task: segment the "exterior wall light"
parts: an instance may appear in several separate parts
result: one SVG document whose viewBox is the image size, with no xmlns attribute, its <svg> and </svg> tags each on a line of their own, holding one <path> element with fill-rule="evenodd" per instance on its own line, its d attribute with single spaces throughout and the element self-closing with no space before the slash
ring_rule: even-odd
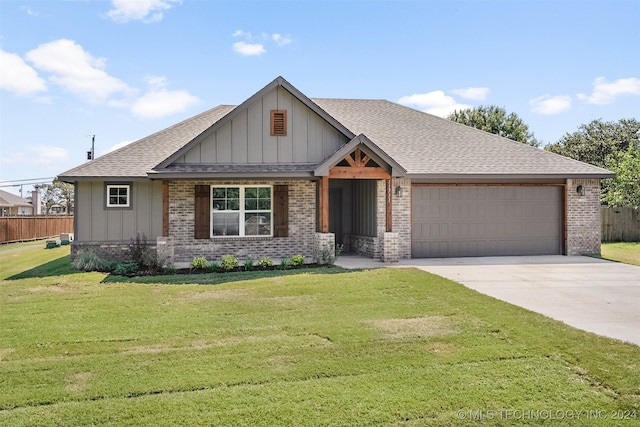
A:
<svg viewBox="0 0 640 427">
<path fill-rule="evenodd" d="M 578 185 L 576 189 L 577 194 L 580 196 L 584 196 L 585 194 L 585 190 L 583 186 L 584 185 Z"/>
<path fill-rule="evenodd" d="M 402 197 L 402 189 L 400 185 L 398 185 L 395 190 L 395 193 L 397 197 Z"/>
</svg>

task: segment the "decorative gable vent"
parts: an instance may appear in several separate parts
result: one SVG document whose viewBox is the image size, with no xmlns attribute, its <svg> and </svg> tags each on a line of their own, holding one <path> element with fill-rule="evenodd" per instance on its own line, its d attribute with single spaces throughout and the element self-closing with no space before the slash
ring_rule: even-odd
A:
<svg viewBox="0 0 640 427">
<path fill-rule="evenodd" d="M 271 110 L 271 123 L 270 132 L 271 136 L 287 136 L 287 110 Z"/>
</svg>

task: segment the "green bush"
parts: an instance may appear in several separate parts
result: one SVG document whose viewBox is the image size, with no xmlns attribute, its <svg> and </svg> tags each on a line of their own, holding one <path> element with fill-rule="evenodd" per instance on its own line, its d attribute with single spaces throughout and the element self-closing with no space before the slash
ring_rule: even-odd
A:
<svg viewBox="0 0 640 427">
<path fill-rule="evenodd" d="M 177 270 L 175 266 L 176 265 L 170 264 L 164 269 L 165 273 L 169 275 L 173 275 L 176 274 Z"/>
<path fill-rule="evenodd" d="M 137 264 L 139 270 L 155 273 L 162 271 L 162 266 L 163 262 L 159 259 L 155 250 L 149 248 L 149 244 L 144 233 L 138 232 L 135 237 L 132 237 L 128 246 L 130 259 Z"/>
<path fill-rule="evenodd" d="M 273 261 L 268 257 L 261 257 L 258 262 L 258 266 L 262 268 L 269 267 L 273 265 Z"/>
<path fill-rule="evenodd" d="M 291 264 L 289 258 L 284 257 L 282 258 L 281 258 L 279 266 L 278 264 L 278 269 L 281 270 L 285 270 L 289 268 Z"/>
<path fill-rule="evenodd" d="M 252 270 L 254 267 L 255 260 L 253 258 L 249 257 L 244 262 L 243 267 L 244 265 L 244 270 L 247 271 Z"/>
<path fill-rule="evenodd" d="M 232 255 L 227 255 L 222 258 L 221 263 L 220 265 L 222 269 L 228 271 L 232 270 L 238 266 L 238 258 Z"/>
<path fill-rule="evenodd" d="M 221 266 L 220 262 L 216 261 L 213 261 L 209 264 L 208 269 L 213 272 L 217 272 L 221 271 Z"/>
<path fill-rule="evenodd" d="M 207 260 L 203 257 L 196 257 L 191 261 L 189 269 L 194 270 L 206 270 L 208 266 L 208 264 Z"/>
<path fill-rule="evenodd" d="M 332 248 L 329 244 L 325 244 L 320 251 L 320 263 L 322 264 L 333 265 L 342 252 L 343 250 L 343 245 L 337 244 Z"/>
<path fill-rule="evenodd" d="M 289 262 L 291 266 L 299 266 L 304 264 L 304 256 L 303 256 L 299 254 L 295 254 L 297 255 L 293 255 L 290 259 Z"/>
<path fill-rule="evenodd" d="M 134 262 L 132 263 L 118 263 L 113 270 L 113 274 L 121 276 L 127 276 L 132 275 L 138 271 L 138 264 Z"/>
</svg>

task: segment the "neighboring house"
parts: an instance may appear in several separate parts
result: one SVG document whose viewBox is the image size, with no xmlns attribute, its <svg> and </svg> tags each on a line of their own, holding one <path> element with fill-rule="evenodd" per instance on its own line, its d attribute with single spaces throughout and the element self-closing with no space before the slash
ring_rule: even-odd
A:
<svg viewBox="0 0 640 427">
<path fill-rule="evenodd" d="M 34 208 L 32 203 L 28 200 L 3 190 L 0 190 L 0 216 L 27 215 L 34 215 Z"/>
<path fill-rule="evenodd" d="M 143 232 L 168 262 L 185 263 L 200 255 L 212 261 L 230 253 L 242 258 L 268 256 L 276 260 L 295 254 L 317 259 L 322 248 L 333 248 L 334 242 L 344 245 L 345 250 L 388 261 L 414 257 L 436 257 L 599 253 L 600 249 L 600 179 L 614 176 L 611 172 L 384 100 L 310 99 L 280 76 L 238 106 L 221 105 L 59 175 L 59 180 L 75 183 L 75 238 L 71 254 L 90 248 L 106 258 L 122 257 L 132 235 Z"/>
</svg>

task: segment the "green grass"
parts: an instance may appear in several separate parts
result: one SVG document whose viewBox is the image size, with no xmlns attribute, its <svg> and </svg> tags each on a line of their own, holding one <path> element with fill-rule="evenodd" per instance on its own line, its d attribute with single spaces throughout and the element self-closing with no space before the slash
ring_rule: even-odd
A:
<svg viewBox="0 0 640 427">
<path fill-rule="evenodd" d="M 611 260 L 634 265 L 640 266 L 640 242 L 618 242 L 616 243 L 603 243 L 601 247 L 601 257 L 605 259 Z"/>
<path fill-rule="evenodd" d="M 186 425 L 193 426 L 354 425 L 449 426 L 468 425 L 611 425 L 612 414 L 633 418 L 613 425 L 640 425 L 640 347 L 587 333 L 472 291 L 454 282 L 414 269 L 385 269 L 351 272 L 335 270 L 278 273 L 270 277 L 226 276 L 231 282 L 215 285 L 132 283 L 109 282 L 104 274 L 71 272 L 68 268 L 68 247 L 44 250 L 42 245 L 31 244 L 0 250 L 0 425 L 20 426 L 97 425 Z"/>
</svg>

